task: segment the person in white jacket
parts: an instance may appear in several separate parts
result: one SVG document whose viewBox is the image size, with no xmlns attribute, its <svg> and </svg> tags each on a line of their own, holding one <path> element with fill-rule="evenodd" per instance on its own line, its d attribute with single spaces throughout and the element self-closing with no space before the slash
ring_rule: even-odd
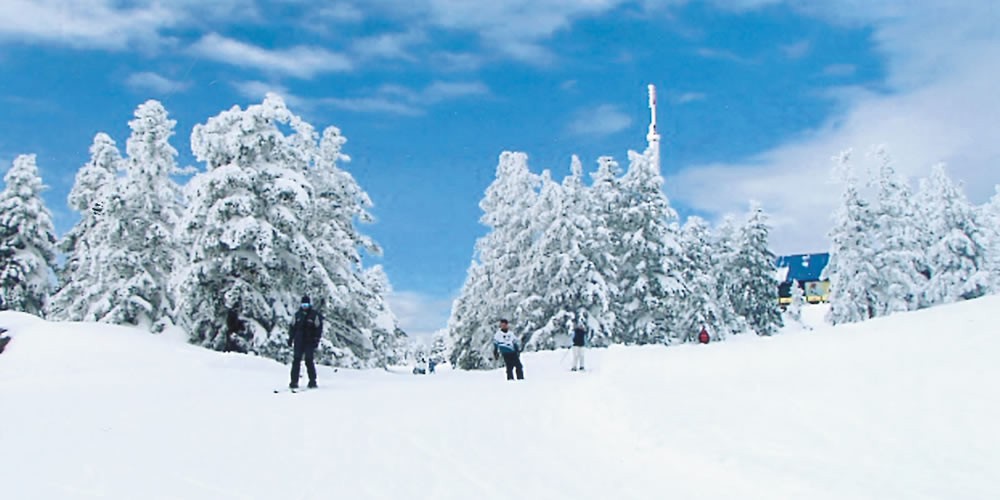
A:
<svg viewBox="0 0 1000 500">
<path fill-rule="evenodd" d="M 507 380 L 513 380 L 515 370 L 517 379 L 521 380 L 524 378 L 522 365 L 519 356 L 521 348 L 520 342 L 516 336 L 509 330 L 509 322 L 505 319 L 500 319 L 500 328 L 494 336 L 494 358 L 498 354 L 502 356 L 505 364 Z"/>
</svg>

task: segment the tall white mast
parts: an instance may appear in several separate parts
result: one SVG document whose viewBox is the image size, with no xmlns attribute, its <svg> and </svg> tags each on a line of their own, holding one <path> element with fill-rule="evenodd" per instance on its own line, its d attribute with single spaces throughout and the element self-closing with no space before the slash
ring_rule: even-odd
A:
<svg viewBox="0 0 1000 500">
<path fill-rule="evenodd" d="M 656 128 L 656 92 L 654 84 L 648 84 L 649 105 L 651 116 L 647 137 L 649 151 L 658 171 L 660 166 L 660 138 Z"/>
</svg>

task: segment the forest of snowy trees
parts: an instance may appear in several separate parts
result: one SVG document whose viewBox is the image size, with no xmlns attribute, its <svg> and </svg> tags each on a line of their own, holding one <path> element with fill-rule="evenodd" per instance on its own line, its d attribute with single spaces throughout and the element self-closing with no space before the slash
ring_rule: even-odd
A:
<svg viewBox="0 0 1000 500">
<path fill-rule="evenodd" d="M 0 194 L 0 307 L 55 319 L 137 325 L 158 332 L 172 326 L 183 329 L 193 343 L 219 350 L 233 347 L 226 339 L 226 314 L 237 310 L 248 328 L 235 348 L 282 360 L 290 358 L 285 336 L 300 295 L 308 294 L 327 319 L 317 358 L 321 363 L 355 367 L 390 366 L 417 354 L 468 369 L 494 367 L 491 342 L 499 318 L 508 318 L 529 351 L 565 346 L 574 323 L 586 325 L 591 345 L 691 343 L 704 326 L 715 341 L 743 333 L 771 336 L 782 327 L 774 253 L 770 251 L 768 217 L 755 202 L 741 221 L 728 216 L 715 227 L 695 215 L 682 224 L 664 192 L 656 141 L 642 154 L 630 150 L 625 170 L 612 157 L 601 157 L 587 180 L 580 159 L 572 158 L 568 175 L 558 182 L 549 170 L 532 173 L 525 153 L 503 152 L 480 206 L 487 234 L 478 240 L 464 284 L 453 305 L 447 327 L 415 354 L 386 300 L 392 286 L 381 266 L 363 266 L 362 254 L 378 255 L 382 249 L 356 226 L 371 221 L 371 199 L 346 169 L 345 138 L 335 126 L 320 132 L 291 112 L 279 96 L 269 94 L 262 103 L 224 111 L 193 128 L 189 147 L 203 169 L 178 167 L 172 140 L 175 124 L 159 101 L 148 101 L 136 109 L 123 155 L 110 135 L 97 133 L 66 201 L 80 220 L 59 239 L 41 195 L 45 188 L 33 154 L 15 158 Z M 972 206 L 940 165 L 914 189 L 895 170 L 887 152 L 880 147 L 870 155 L 878 165 L 863 176 L 847 151 L 836 158 L 835 172 L 845 188 L 830 231 L 830 261 L 824 273 L 831 283 L 829 322 L 846 323 L 982 296 L 1000 290 L 1000 192 L 984 206 Z M 802 294 L 796 293 L 785 319 L 799 318 Z"/>
<path fill-rule="evenodd" d="M 863 180 L 849 150 L 836 157 L 836 172 L 845 186 L 830 236 L 831 243 L 830 260 L 824 273 L 831 283 L 829 321 L 835 324 L 860 321 L 889 314 L 979 297 L 1000 290 L 1000 190 L 988 203 L 977 207 L 968 201 L 960 188 L 947 175 L 943 165 L 934 166 L 929 176 L 919 180 L 915 195 L 907 180 L 897 173 L 885 148 L 879 146 L 871 154 L 878 164 Z"/>
<path fill-rule="evenodd" d="M 291 357 L 286 341 L 288 326 L 303 293 L 311 296 L 326 318 L 323 339 L 316 355 L 318 362 L 344 366 L 384 366 L 402 361 L 406 351 L 405 338 L 385 299 L 391 286 L 380 266 L 364 267 L 360 252 L 380 253 L 379 245 L 357 230 L 356 223 L 371 221 L 369 197 L 341 165 L 350 159 L 341 152 L 346 140 L 335 126 L 320 133 L 288 109 L 280 97 L 270 93 L 261 104 L 227 110 L 194 127 L 190 148 L 205 170 L 193 173 L 176 165 L 177 150 L 170 144 L 175 124 L 159 101 L 148 101 L 136 109 L 124 158 L 111 136 L 98 132 L 90 149 L 91 159 L 80 169 L 68 198 L 69 207 L 79 213 L 79 221 L 57 242 L 50 214 L 41 197 L 44 187 L 33 155 L 18 156 L 5 178 L 6 188 L 0 195 L 0 266 L 2 307 L 62 320 L 138 325 L 158 332 L 173 324 L 184 329 L 193 343 L 220 350 L 226 348 L 226 315 L 236 309 L 247 327 L 236 348 L 283 360 Z M 176 182 L 177 177 L 194 174 L 183 187 Z"/>
<path fill-rule="evenodd" d="M 459 297 L 455 300 L 448 326 L 452 347 L 451 363 L 467 370 L 494 366 L 491 341 L 499 318 L 508 318 L 529 351 L 568 345 L 568 333 L 577 321 L 586 325 L 592 345 L 691 342 L 704 325 L 715 340 L 747 331 L 770 336 L 782 326 L 773 253 L 769 250 L 767 217 L 760 206 L 753 203 L 742 225 L 728 218 L 713 235 L 706 221 L 693 216 L 682 227 L 665 194 L 653 145 L 644 153 L 629 152 L 629 167 L 623 172 L 614 159 L 602 156 L 588 186 L 579 159 L 573 158 L 568 176 L 556 183 L 549 170 L 532 174 L 525 153 L 505 152 L 500 157 L 494 182 L 489 186 L 480 205 L 489 232 L 476 243 L 475 254 Z"/>
</svg>

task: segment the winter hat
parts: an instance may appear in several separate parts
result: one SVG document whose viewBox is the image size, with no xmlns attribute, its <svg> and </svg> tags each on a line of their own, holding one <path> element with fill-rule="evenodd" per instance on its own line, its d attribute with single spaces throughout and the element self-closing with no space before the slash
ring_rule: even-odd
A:
<svg viewBox="0 0 1000 500">
<path fill-rule="evenodd" d="M 308 295 L 303 295 L 301 301 L 302 304 L 311 304 L 311 301 Z"/>
</svg>

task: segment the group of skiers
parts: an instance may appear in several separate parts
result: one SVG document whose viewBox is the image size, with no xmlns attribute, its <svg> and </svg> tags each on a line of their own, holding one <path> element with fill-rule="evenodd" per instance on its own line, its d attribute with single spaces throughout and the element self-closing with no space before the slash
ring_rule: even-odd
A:
<svg viewBox="0 0 1000 500">
<path fill-rule="evenodd" d="M 288 345 L 293 348 L 293 356 L 290 377 L 289 389 L 297 389 L 300 376 L 301 362 L 305 361 L 309 388 L 317 388 L 317 375 L 314 360 L 314 354 L 322 337 L 323 315 L 312 306 L 309 296 L 303 295 L 289 330 Z M 524 380 L 524 370 L 520 357 L 522 346 L 521 340 L 512 332 L 508 319 L 504 318 L 499 320 L 499 329 L 493 337 L 494 359 L 503 358 L 507 380 Z M 584 371 L 584 350 L 587 339 L 587 332 L 582 323 L 577 323 L 573 329 L 572 342 L 572 371 Z M 229 342 L 228 338 L 245 329 L 235 310 L 230 310 L 227 320 L 227 351 Z M 711 338 L 704 326 L 698 334 L 698 343 L 707 344 Z"/>
<path fill-rule="evenodd" d="M 519 356 L 522 349 L 520 339 L 510 331 L 508 319 L 500 319 L 499 329 L 495 334 L 493 339 L 494 351 L 494 359 L 502 356 L 506 370 L 507 380 L 514 380 L 516 375 L 516 379 L 520 380 L 524 378 L 523 373 L 523 367 Z M 573 329 L 572 342 L 573 361 L 571 371 L 584 371 L 584 349 L 587 339 L 587 331 L 581 323 L 577 323 Z M 697 337 L 700 344 L 707 344 L 711 340 L 707 329 L 703 326 Z"/>
</svg>

